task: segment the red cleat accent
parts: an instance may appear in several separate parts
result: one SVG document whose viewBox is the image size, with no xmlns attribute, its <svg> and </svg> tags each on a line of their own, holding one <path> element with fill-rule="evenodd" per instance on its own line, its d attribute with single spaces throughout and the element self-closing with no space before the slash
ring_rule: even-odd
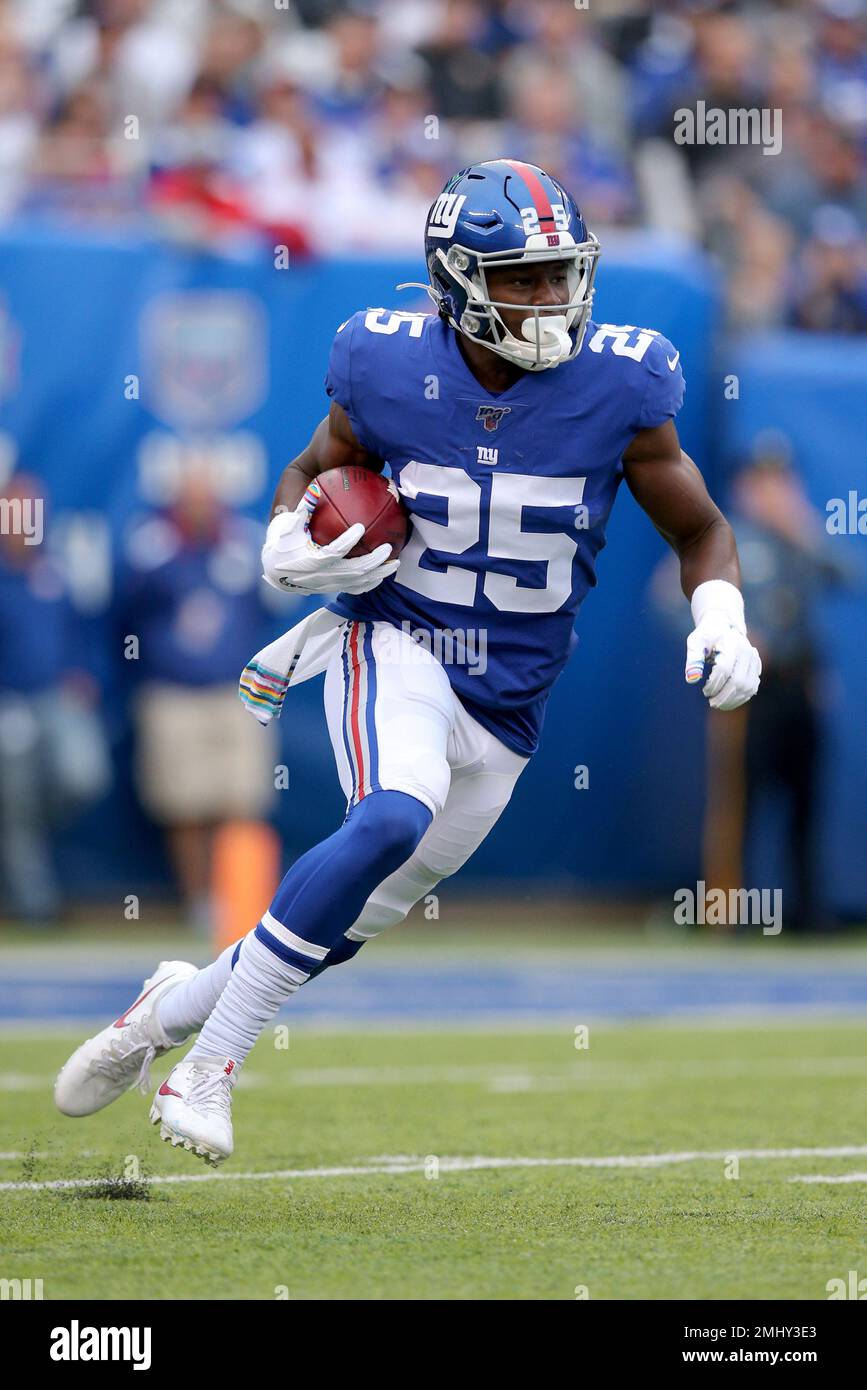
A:
<svg viewBox="0 0 867 1390">
<path fill-rule="evenodd" d="M 141 995 L 115 1022 L 113 1026 L 117 1028 L 126 1026 L 128 1014 L 132 1012 L 153 990 L 160 987 L 166 981 L 164 979 Z M 174 978 L 170 975 L 168 978 Z"/>
</svg>

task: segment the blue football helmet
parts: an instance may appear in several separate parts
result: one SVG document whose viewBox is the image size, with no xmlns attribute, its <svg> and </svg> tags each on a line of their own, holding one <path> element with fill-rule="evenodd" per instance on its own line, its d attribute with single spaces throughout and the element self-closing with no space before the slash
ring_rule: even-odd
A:
<svg viewBox="0 0 867 1390">
<path fill-rule="evenodd" d="M 574 199 L 556 180 L 536 166 L 515 160 L 497 158 L 462 169 L 449 180 L 429 211 L 424 248 L 430 279 L 428 292 L 444 318 L 457 330 L 528 371 L 544 370 L 576 357 L 581 347 L 593 300 L 593 285 L 600 248 L 597 238 L 589 232 Z M 566 263 L 569 301 L 553 310 L 551 304 L 520 306 L 491 299 L 486 278 L 488 268 L 561 260 Z M 523 340 L 509 333 L 499 311 L 518 307 L 531 310 L 521 326 Z"/>
</svg>

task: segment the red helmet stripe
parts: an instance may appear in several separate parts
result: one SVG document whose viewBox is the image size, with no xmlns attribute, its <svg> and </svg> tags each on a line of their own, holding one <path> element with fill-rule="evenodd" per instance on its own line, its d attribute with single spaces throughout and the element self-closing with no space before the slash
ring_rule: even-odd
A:
<svg viewBox="0 0 867 1390">
<path fill-rule="evenodd" d="M 540 229 L 544 231 L 553 231 L 555 227 L 554 217 L 551 205 L 542 183 L 537 174 L 532 167 L 523 162 L 504 158 L 502 162 L 513 168 L 526 184 L 539 219 Z"/>
</svg>

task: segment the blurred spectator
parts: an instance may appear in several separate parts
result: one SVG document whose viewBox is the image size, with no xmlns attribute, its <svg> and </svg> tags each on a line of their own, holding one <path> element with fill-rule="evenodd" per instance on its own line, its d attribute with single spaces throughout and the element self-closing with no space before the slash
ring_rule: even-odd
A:
<svg viewBox="0 0 867 1390">
<path fill-rule="evenodd" d="M 50 38 L 44 55 L 49 82 L 60 103 L 66 101 L 81 84 L 96 79 L 104 86 L 108 118 L 119 125 L 125 114 L 135 114 L 146 130 L 166 118 L 190 88 L 199 61 L 197 36 L 186 31 L 184 23 L 172 18 L 171 8 L 152 4 L 150 0 L 91 0 L 76 7 L 77 13 L 62 15 L 63 21 Z"/>
<path fill-rule="evenodd" d="M 749 184 L 739 178 L 722 176 L 708 181 L 703 206 L 711 230 L 708 238 L 709 246 L 726 270 L 725 281 L 729 326 L 742 331 L 782 324 L 786 315 L 787 276 L 795 238 L 784 222 L 772 215 Z"/>
<path fill-rule="evenodd" d="M 219 80 L 212 76 L 200 74 L 171 120 L 158 132 L 152 153 L 152 163 L 155 168 L 190 166 L 199 162 L 215 166 L 220 163 L 235 132 L 234 124 L 224 115 L 225 90 Z"/>
<path fill-rule="evenodd" d="M 818 84 L 824 108 L 830 115 L 847 124 L 863 136 L 867 135 L 867 9 L 863 0 L 817 0 L 818 20 L 816 65 Z"/>
<path fill-rule="evenodd" d="M 476 0 L 445 0 L 440 27 L 435 37 L 420 46 L 419 51 L 427 66 L 434 111 L 440 119 L 469 120 L 493 120 L 503 115 L 503 99 L 499 70 L 494 55 L 479 48 L 486 31 L 486 8 Z"/>
<path fill-rule="evenodd" d="M 320 136 L 315 125 L 309 99 L 296 83 L 281 77 L 270 82 L 263 93 L 261 116 L 235 137 L 229 171 L 236 178 L 249 214 L 263 224 L 292 226 L 305 245 L 334 244 L 337 250 L 342 229 L 334 199 L 342 199 L 347 203 L 360 198 L 364 171 L 354 155 L 353 135 Z M 362 210 L 369 219 L 369 209 L 364 199 Z"/>
<path fill-rule="evenodd" d="M 867 334 L 867 246 L 854 217 L 844 209 L 830 206 L 818 209 L 812 220 L 812 235 L 796 259 L 792 269 L 788 319 L 792 326 L 816 332 L 846 334 Z"/>
<path fill-rule="evenodd" d="M 830 550 L 822 519 L 812 508 L 789 461 L 787 440 L 773 437 L 761 441 L 734 479 L 731 518 L 738 544 L 744 597 L 753 641 L 761 653 L 763 668 L 759 696 L 731 718 L 713 720 L 708 785 L 729 790 L 729 799 L 718 795 L 705 832 L 708 882 L 727 878 L 724 862 L 747 861 L 745 881 L 753 884 L 757 819 L 774 797 L 784 806 L 783 850 L 787 879 L 783 894 L 785 929 L 816 930 L 825 926 L 825 910 L 819 890 L 815 836 L 818 786 L 823 744 L 821 710 L 822 653 L 816 634 L 816 604 L 825 588 L 851 579 L 850 572 Z M 736 831 L 734 844 L 723 828 L 726 818 Z"/>
<path fill-rule="evenodd" d="M 217 828 L 228 819 L 258 819 L 267 813 L 274 794 L 275 736 L 246 716 L 238 698 L 238 675 L 252 654 L 269 636 L 262 600 L 259 558 L 261 528 L 224 510 L 203 471 L 189 471 L 173 507 L 142 517 L 129 533 L 119 567 L 117 587 L 117 615 L 126 649 L 135 638 L 127 670 L 135 688 L 133 704 L 138 792 L 146 811 L 165 829 L 170 858 L 190 920 L 202 931 L 209 924 L 212 842 Z"/>
<path fill-rule="evenodd" d="M 770 166 L 763 181 L 766 199 L 771 210 L 786 221 L 798 233 L 803 235 L 806 215 L 821 205 L 832 204 L 848 210 L 863 234 L 867 233 L 867 183 L 857 141 L 848 131 L 818 114 L 805 127 L 805 143 L 792 161 L 784 159 L 778 166 L 772 158 L 765 162 Z"/>
<path fill-rule="evenodd" d="M 51 844 L 52 832 L 86 806 L 107 793 L 111 777 L 106 742 L 96 708 L 98 691 L 90 675 L 71 666 L 71 654 L 75 649 L 75 617 L 61 572 L 44 551 L 44 489 L 37 478 L 18 473 L 5 485 L 0 533 L 0 863 L 0 885 L 9 913 L 32 923 L 50 922 L 62 912 L 63 902 Z"/>
<path fill-rule="evenodd" d="M 689 62 L 681 66 L 679 80 L 666 85 L 664 97 L 648 110 L 643 122 L 643 133 L 671 137 L 675 123 L 675 112 L 681 109 L 695 109 L 699 100 L 705 103 L 705 109 L 761 108 L 766 104 L 757 53 L 757 36 L 747 20 L 739 14 L 707 12 L 694 14 L 692 21 L 693 42 Z M 757 145 L 713 144 L 697 140 L 680 146 L 693 175 L 698 181 L 709 172 L 719 172 L 722 163 L 729 175 L 735 168 L 744 172 L 758 161 L 768 163 Z"/>
<path fill-rule="evenodd" d="M 225 146 L 234 138 L 234 127 L 222 117 L 223 90 L 214 78 L 197 78 L 175 121 L 162 132 L 156 143 L 154 176 L 149 201 L 166 234 L 231 253 L 234 248 L 254 248 L 257 244 L 272 250 L 277 245 L 285 245 L 293 255 L 307 255 L 309 245 L 300 214 L 302 199 L 285 198 L 281 204 L 257 196 L 256 186 L 249 187 L 237 169 L 224 167 Z"/>
<path fill-rule="evenodd" d="M 625 71 L 603 46 L 597 30 L 587 22 L 588 15 L 558 0 L 539 0 L 528 9 L 529 28 L 521 43 L 511 49 L 504 66 L 504 78 L 508 89 L 527 92 L 527 74 L 540 93 L 544 90 L 548 74 L 565 74 L 572 94 L 574 114 L 595 144 L 624 153 L 628 146 L 628 90 Z"/>
<path fill-rule="evenodd" d="M 857 572 L 829 543 L 822 516 L 814 510 L 793 467 L 789 439 L 773 430 L 761 435 L 733 478 L 731 501 L 725 509 L 736 535 L 749 633 L 763 663 L 760 691 L 749 704 L 727 714 L 707 713 L 707 794 L 703 831 L 702 876 L 709 887 L 728 890 L 759 885 L 765 864 L 758 864 L 760 842 L 767 846 L 768 811 L 782 811 L 775 862 L 782 864 L 783 930 L 823 930 L 829 923 L 820 883 L 816 829 L 823 748 L 822 710 L 824 673 L 817 604 L 829 587 L 854 584 Z M 687 632 L 677 562 L 667 555 L 657 568 L 652 581 L 653 602 L 662 616 L 684 638 Z"/>
<path fill-rule="evenodd" d="M 222 94 L 221 113 L 227 121 L 244 125 L 255 116 L 257 100 L 256 83 L 257 65 L 264 48 L 264 34 L 261 26 L 250 16 L 231 12 L 215 14 L 205 37 L 197 82 L 210 84 Z"/>
<path fill-rule="evenodd" d="M 348 11 L 336 14 L 326 27 L 326 34 L 332 50 L 332 73 L 328 85 L 316 92 L 316 106 L 318 113 L 327 120 L 349 124 L 365 120 L 375 112 L 382 86 L 380 36 L 378 19 L 375 13 Z"/>
<path fill-rule="evenodd" d="M 0 220 L 13 211 L 22 191 L 23 182 L 39 138 L 40 122 L 36 81 L 24 47 L 11 36 L 0 31 Z"/>
<path fill-rule="evenodd" d="M 514 93 L 514 125 L 507 127 L 505 145 L 515 157 L 539 163 L 561 181 L 567 189 L 578 190 L 579 205 L 590 226 L 629 221 L 636 209 L 634 185 L 629 168 L 614 149 L 602 146 L 583 133 L 573 85 L 567 72 L 526 68 Z"/>
<path fill-rule="evenodd" d="M 849 261 L 819 293 L 820 313 L 801 305 L 787 262 L 821 208 L 841 208 L 867 235 L 867 3 L 863 0 L 685 0 L 672 7 L 635 0 L 580 9 L 565 0 L 290 0 L 278 9 L 262 0 L 64 0 L 43 7 L 8 2 L 0 11 L 0 218 L 23 213 L 140 221 L 154 211 L 159 231 L 228 254 L 262 254 L 275 244 L 322 254 L 419 252 L 423 216 L 447 174 L 474 161 L 509 154 L 547 167 L 570 187 L 592 225 L 635 224 L 704 243 L 724 261 L 730 325 L 748 329 L 794 321 L 805 330 L 860 331 L 860 294 L 854 249 L 813 237 L 817 253 L 831 245 L 835 262 Z M 782 141 L 771 158 L 757 141 L 674 143 L 675 112 L 703 109 L 781 113 Z M 808 248 L 796 273 L 824 279 Z"/>
<path fill-rule="evenodd" d="M 96 86 L 89 87 L 82 85 L 64 102 L 46 131 L 34 162 L 36 176 L 59 181 L 68 179 L 106 181 L 112 173 L 111 156 L 106 142 L 107 132 L 106 115 L 100 89 Z"/>
</svg>

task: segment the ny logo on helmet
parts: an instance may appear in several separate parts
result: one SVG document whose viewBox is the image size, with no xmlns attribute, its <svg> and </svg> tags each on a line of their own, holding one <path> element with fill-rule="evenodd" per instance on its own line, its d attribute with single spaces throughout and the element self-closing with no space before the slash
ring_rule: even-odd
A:
<svg viewBox="0 0 867 1390">
<path fill-rule="evenodd" d="M 428 236 L 435 237 L 450 238 L 454 233 L 460 212 L 468 196 L 449 193 L 441 193 L 433 205 L 427 230 Z"/>
<path fill-rule="evenodd" d="M 511 407 L 497 407 L 481 404 L 478 408 L 475 420 L 484 422 L 485 431 L 495 431 L 503 418 L 511 411 Z"/>
</svg>

